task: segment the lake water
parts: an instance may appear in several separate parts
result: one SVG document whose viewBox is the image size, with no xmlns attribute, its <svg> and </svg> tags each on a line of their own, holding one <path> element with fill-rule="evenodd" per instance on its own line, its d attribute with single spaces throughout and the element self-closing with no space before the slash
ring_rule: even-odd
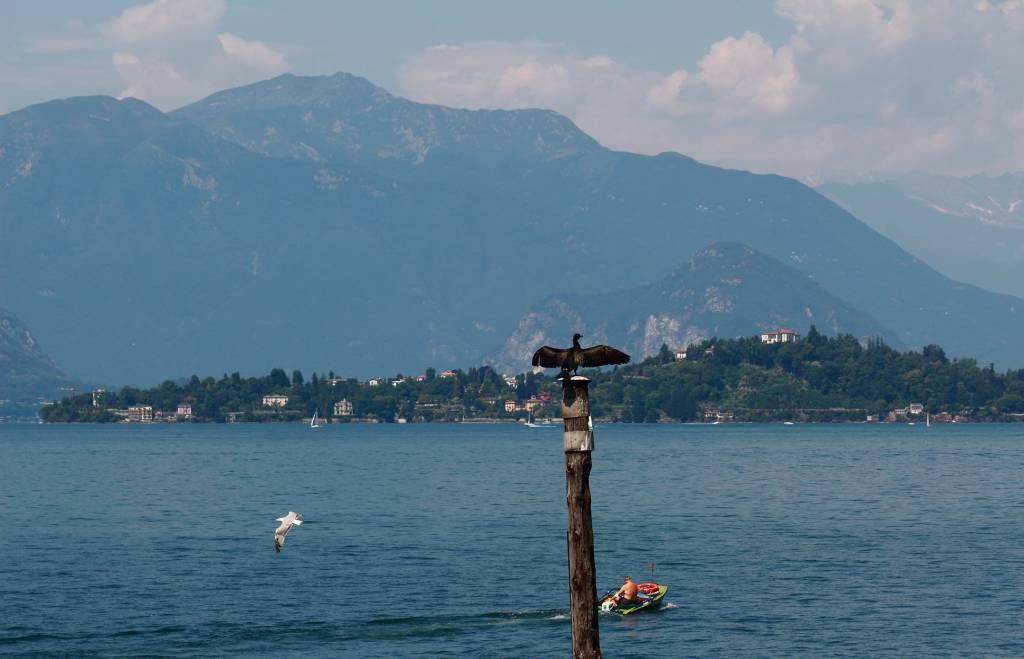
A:
<svg viewBox="0 0 1024 659">
<path fill-rule="evenodd" d="M 315 431 L 300 425 L 168 426 L 0 426 L 0 487 L 4 556 L 0 564 L 0 655 L 136 656 L 568 657 L 570 653 L 565 532 L 564 464 L 559 430 L 501 426 L 329 426 Z M 602 614 L 600 631 L 603 653 L 611 657 L 756 656 L 1024 656 L 1024 426 L 936 426 L 780 425 L 652 426 L 598 426 L 592 485 L 599 590 L 616 587 L 625 573 L 646 581 L 653 561 L 656 579 L 670 586 L 665 610 L 623 618 Z M 273 553 L 274 520 L 293 509 L 308 521 L 291 532 L 281 554 Z"/>
</svg>

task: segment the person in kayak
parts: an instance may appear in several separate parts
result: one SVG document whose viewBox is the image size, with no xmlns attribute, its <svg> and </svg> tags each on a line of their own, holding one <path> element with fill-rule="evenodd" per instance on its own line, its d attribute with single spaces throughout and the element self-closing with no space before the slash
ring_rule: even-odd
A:
<svg viewBox="0 0 1024 659">
<path fill-rule="evenodd" d="M 624 602 L 630 603 L 634 603 L 638 601 L 638 585 L 627 575 L 624 579 L 623 585 L 619 589 L 612 598 L 616 605 L 618 605 Z"/>
</svg>

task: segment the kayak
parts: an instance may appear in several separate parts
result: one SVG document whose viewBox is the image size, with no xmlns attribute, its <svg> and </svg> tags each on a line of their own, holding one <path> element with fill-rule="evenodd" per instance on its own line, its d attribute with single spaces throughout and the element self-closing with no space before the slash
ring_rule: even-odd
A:
<svg viewBox="0 0 1024 659">
<path fill-rule="evenodd" d="M 667 592 L 668 586 L 651 583 L 638 584 L 638 598 L 636 602 L 622 603 L 616 606 L 612 599 L 618 589 L 611 590 L 599 599 L 599 607 L 602 611 L 616 613 L 623 616 L 647 609 L 656 609 L 660 607 Z"/>
</svg>

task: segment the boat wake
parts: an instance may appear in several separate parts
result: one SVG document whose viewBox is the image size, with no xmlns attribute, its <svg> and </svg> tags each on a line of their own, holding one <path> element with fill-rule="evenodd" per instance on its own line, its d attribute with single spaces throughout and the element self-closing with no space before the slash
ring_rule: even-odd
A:
<svg viewBox="0 0 1024 659">
<path fill-rule="evenodd" d="M 568 620 L 567 612 L 559 609 L 500 611 L 469 615 L 448 615 L 374 618 L 367 621 L 366 625 L 371 629 L 378 629 L 371 635 L 381 638 L 457 635 L 493 626 Z"/>
</svg>

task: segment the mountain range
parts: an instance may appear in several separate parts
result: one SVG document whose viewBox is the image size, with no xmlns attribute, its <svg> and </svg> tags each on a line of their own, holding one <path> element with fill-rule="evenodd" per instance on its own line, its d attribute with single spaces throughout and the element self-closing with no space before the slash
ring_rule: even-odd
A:
<svg viewBox="0 0 1024 659">
<path fill-rule="evenodd" d="M 716 242 L 738 242 L 792 269 L 908 347 L 939 343 L 949 352 L 1009 366 L 1024 364 L 1024 348 L 1015 339 L 1024 327 L 1024 301 L 950 280 L 815 191 L 792 179 L 717 168 L 674 153 L 646 156 L 608 150 L 556 113 L 544 110 L 474 111 L 422 104 L 396 97 L 359 77 L 343 74 L 315 77 L 285 76 L 222 92 L 169 114 L 134 99 L 84 97 L 41 103 L 0 118 L 0 301 L 30 325 L 65 371 L 94 381 L 142 384 L 193 373 L 264 372 L 274 366 L 377 375 L 433 366 L 466 366 L 500 350 L 532 305 L 552 295 L 591 295 L 648 285 L 665 277 L 692 253 Z"/>
</svg>

